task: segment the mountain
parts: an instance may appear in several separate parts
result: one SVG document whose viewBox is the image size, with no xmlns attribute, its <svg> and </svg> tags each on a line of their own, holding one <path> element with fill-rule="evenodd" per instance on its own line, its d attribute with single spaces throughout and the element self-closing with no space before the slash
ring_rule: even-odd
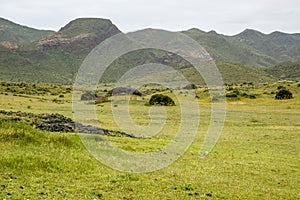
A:
<svg viewBox="0 0 300 200">
<path fill-rule="evenodd" d="M 227 36 L 213 32 L 215 31 L 206 32 L 196 29 L 192 29 L 182 32 L 189 36 L 201 44 L 211 55 L 215 59 L 219 61 L 225 61 L 245 64 L 247 65 L 264 66 L 268 66 L 287 61 L 295 61 L 300 60 L 300 34 L 289 34 L 278 32 L 274 32 L 267 35 L 254 30 L 248 29 L 237 35 L 233 36 Z"/>
<path fill-rule="evenodd" d="M 109 37 L 120 32 L 117 27 L 113 25 L 111 21 L 106 19 L 88 18 L 80 18 L 72 21 L 64 27 L 59 30 L 58 32 L 41 39 L 37 42 L 37 47 L 42 50 L 48 50 L 55 49 L 66 50 L 72 53 L 82 54 L 90 52 L 96 45 L 104 40 Z M 75 52 L 79 50 L 81 52 Z"/>
<path fill-rule="evenodd" d="M 14 23 L 6 19 L 0 17 L 0 43 L 5 42 L 8 44 L 11 43 L 21 43 L 32 42 L 40 39 L 50 34 L 54 33 L 54 31 L 44 30 L 39 30 L 32 28 L 31 28 Z"/>
<path fill-rule="evenodd" d="M 0 77 L 3 80 L 33 82 L 43 82 L 52 83 L 69 84 L 73 81 L 77 71 L 81 63 L 88 53 L 98 44 L 109 37 L 120 32 L 116 26 L 109 20 L 105 19 L 87 18 L 80 18 L 72 21 L 58 31 L 44 37 L 36 41 L 28 43 L 24 43 L 17 48 L 12 49 L 0 45 L 0 70 L 1 68 Z"/>
<path fill-rule="evenodd" d="M 300 60 L 300 34 L 288 34 L 280 32 L 274 32 L 270 34 L 266 35 L 257 31 L 248 29 L 234 37 L 232 39 L 237 40 L 245 46 L 247 46 L 264 55 L 268 56 L 276 62 L 270 64 L 292 60 Z"/>
<path fill-rule="evenodd" d="M 0 40 L 0 79 L 7 81 L 44 82 L 58 84 L 71 84 L 82 62 L 87 55 L 97 44 L 114 35 L 121 32 L 109 19 L 89 18 L 80 18 L 72 21 L 62 28 L 57 32 L 38 30 L 19 25 L 4 19 L 0 20 L 1 33 Z M 283 66 L 278 64 L 283 62 L 300 60 L 300 34 L 288 34 L 279 32 L 275 32 L 270 34 L 264 34 L 257 31 L 248 29 L 237 35 L 233 36 L 228 36 L 216 33 L 215 31 L 205 32 L 195 28 L 182 32 L 195 40 L 204 47 L 215 60 L 218 67 L 226 83 L 251 82 L 270 82 L 282 78 L 283 71 L 288 70 L 287 78 L 294 79 L 293 72 L 299 70 L 299 65 L 294 66 L 293 64 L 287 63 Z M 113 62 L 102 81 L 116 81 L 125 72 L 132 67 L 148 63 L 159 63 L 172 66 L 179 70 L 192 80 L 196 80 L 195 74 L 188 63 L 180 57 L 168 52 L 148 49 L 136 51 L 125 55 Z"/>
</svg>

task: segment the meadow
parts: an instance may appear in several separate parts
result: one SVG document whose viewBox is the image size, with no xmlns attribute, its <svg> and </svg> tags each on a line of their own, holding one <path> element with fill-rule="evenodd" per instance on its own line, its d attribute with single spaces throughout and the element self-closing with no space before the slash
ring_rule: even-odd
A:
<svg viewBox="0 0 300 200">
<path fill-rule="evenodd" d="M 143 125 L 150 123 L 149 111 L 152 107 L 145 104 L 153 93 L 161 93 L 169 96 L 180 95 L 191 101 L 197 95 L 197 101 L 200 107 L 200 124 L 196 137 L 191 145 L 181 157 L 169 166 L 157 171 L 145 173 L 130 173 L 117 171 L 97 161 L 87 150 L 83 144 L 79 133 L 68 133 L 46 132 L 40 131 L 21 121 L 15 121 L 9 117 L 0 115 L 0 199 L 300 199 L 299 187 L 300 183 L 300 83 L 290 81 L 282 81 L 271 84 L 252 84 L 246 83 L 226 86 L 226 93 L 231 94 L 235 91 L 239 91 L 237 96 L 228 95 L 226 106 L 226 118 L 221 136 L 212 151 L 204 158 L 199 158 L 199 151 L 203 143 L 210 121 L 211 108 L 212 104 L 218 104 L 218 100 L 212 100 L 205 87 L 194 90 L 145 89 L 147 95 L 131 100 L 129 104 L 131 118 L 136 124 Z M 0 110 L 29 112 L 37 114 L 42 113 L 58 113 L 73 119 L 72 106 L 72 91 L 71 86 L 58 86 L 43 84 L 30 84 L 0 83 Z M 110 141 L 124 150 L 140 153 L 153 151 L 160 149 L 170 141 L 178 129 L 178 125 L 180 118 L 180 108 L 175 100 L 176 106 L 164 107 L 167 117 L 166 123 L 159 133 L 151 138 L 145 139 L 122 137 L 108 137 Z M 120 130 L 112 112 L 113 100 L 95 105 L 98 120 L 86 118 L 84 123 L 114 130 Z M 286 100 L 277 100 L 273 97 L 282 86 L 293 92 L 293 98 Z M 102 92 L 111 89 L 113 85 L 102 85 L 98 88 Z M 121 102 L 131 98 L 127 96 L 121 96 L 117 100 Z M 122 102 L 115 108 L 122 110 Z"/>
</svg>

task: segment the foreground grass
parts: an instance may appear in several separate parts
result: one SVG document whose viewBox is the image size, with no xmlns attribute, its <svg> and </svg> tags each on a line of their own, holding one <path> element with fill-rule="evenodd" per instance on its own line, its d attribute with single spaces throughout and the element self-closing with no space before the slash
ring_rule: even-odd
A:
<svg viewBox="0 0 300 200">
<path fill-rule="evenodd" d="M 299 187 L 300 183 L 300 161 L 299 157 L 300 147 L 299 95 L 294 87 L 295 98 L 291 100 L 277 101 L 267 95 L 260 96 L 256 99 L 245 99 L 227 101 L 227 116 L 224 129 L 218 143 L 210 154 L 205 159 L 200 159 L 198 154 L 207 130 L 209 111 L 209 102 L 205 99 L 199 99 L 201 106 L 202 125 L 194 142 L 183 156 L 168 167 L 151 173 L 133 174 L 119 172 L 102 164 L 89 154 L 82 143 L 78 134 L 40 132 L 22 123 L 0 119 L 0 199 L 164 199 L 300 199 Z M 1 106 L 6 109 L 31 111 L 36 113 L 58 111 L 63 114 L 71 116 L 68 103 L 60 104 L 49 101 L 43 102 L 38 99 L 31 99 L 9 95 L 5 95 L 0 98 Z M 170 140 L 165 130 L 165 135 L 155 137 L 151 139 L 111 138 L 109 139 L 125 150 L 136 152 L 150 151 L 161 148 Z M 138 102 L 133 108 L 132 114 L 135 121 L 142 124 L 146 122 L 147 117 L 142 114 L 149 109 Z M 109 128 L 116 128 L 111 115 L 108 111 L 112 106 L 105 104 L 97 109 L 105 117 L 101 123 Z M 261 93 L 267 89 L 257 88 L 254 92 Z M 32 106 L 27 109 L 27 102 Z M 11 97 L 14 101 L 6 101 Z M 170 109 L 171 115 L 176 120 Z M 169 130 L 173 130 L 171 126 Z"/>
<path fill-rule="evenodd" d="M 95 199 L 101 198 L 106 199 L 191 199 L 195 198 L 206 199 L 299 199 L 299 182 L 299 127 L 288 127 L 288 132 L 285 128 L 256 126 L 249 128 L 247 124 L 237 127 L 226 127 L 223 134 L 216 147 L 210 155 L 204 159 L 198 158 L 199 144 L 198 140 L 194 143 L 183 157 L 167 168 L 155 172 L 143 174 L 131 174 L 118 172 L 99 163 L 86 151 L 78 136 L 74 134 L 50 133 L 37 131 L 23 124 L 18 124 L 10 122 L 1 122 L 0 130 L 1 134 L 1 141 L 0 145 L 1 153 L 1 172 L 0 177 L 1 185 L 0 198 L 25 199 Z M 118 144 L 125 147 L 134 139 L 119 138 Z M 152 142 L 152 148 L 157 144 Z M 135 143 L 141 142 L 135 139 Z"/>
</svg>

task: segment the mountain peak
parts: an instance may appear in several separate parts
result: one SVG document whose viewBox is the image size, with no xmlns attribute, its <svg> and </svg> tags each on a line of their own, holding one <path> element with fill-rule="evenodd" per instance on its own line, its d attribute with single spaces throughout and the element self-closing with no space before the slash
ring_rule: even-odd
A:
<svg viewBox="0 0 300 200">
<path fill-rule="evenodd" d="M 38 43 L 38 48 L 43 50 L 55 48 L 59 48 L 68 46 L 72 48 L 76 49 L 76 43 L 80 42 L 82 45 L 88 49 L 91 49 L 101 42 L 105 39 L 113 35 L 120 33 L 120 31 L 111 21 L 107 19 L 95 18 L 79 18 L 70 22 L 65 26 L 61 28 L 58 32 L 41 39 Z"/>
<path fill-rule="evenodd" d="M 266 35 L 258 31 L 251 29 L 245 29 L 245 30 L 237 35 L 235 35 L 239 38 L 249 41 L 256 41 L 261 39 Z"/>
<path fill-rule="evenodd" d="M 205 32 L 197 28 L 193 28 L 189 29 L 185 31 L 182 32 L 190 32 L 201 33 L 205 33 Z"/>
<path fill-rule="evenodd" d="M 120 32 L 117 28 L 111 21 L 107 19 L 97 18 L 79 18 L 74 20 L 73 20 L 59 30 L 59 33 L 66 37 L 74 37 L 81 34 L 85 33 L 86 34 L 97 34 L 102 33 L 107 30 L 113 28 L 111 29 L 115 29 L 118 32 Z"/>
<path fill-rule="evenodd" d="M 274 37 L 283 36 L 287 35 L 287 34 L 279 31 L 275 31 L 271 33 L 270 32 L 269 36 L 274 36 L 272 37 L 276 36 Z"/>
<path fill-rule="evenodd" d="M 259 36 L 263 36 L 266 35 L 256 30 L 252 29 L 246 29 L 239 34 L 237 35 L 244 36 L 252 36 L 250 35 L 254 36 L 253 35 Z"/>
</svg>

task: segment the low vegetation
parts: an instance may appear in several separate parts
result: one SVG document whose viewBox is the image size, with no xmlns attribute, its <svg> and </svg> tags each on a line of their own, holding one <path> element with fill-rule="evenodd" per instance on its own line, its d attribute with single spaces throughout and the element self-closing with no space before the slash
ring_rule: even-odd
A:
<svg viewBox="0 0 300 200">
<path fill-rule="evenodd" d="M 166 168 L 154 172 L 135 174 L 120 172 L 112 169 L 100 163 L 87 151 L 80 139 L 81 133 L 72 133 L 41 131 L 27 122 L 31 117 L 25 117 L 17 121 L 15 116 L 0 115 L 0 199 L 255 199 L 299 199 L 299 139 L 299 100 L 300 96 L 298 82 L 282 81 L 272 84 L 253 84 L 247 83 L 226 85 L 226 93 L 238 91 L 238 98 L 231 98 L 227 103 L 226 119 L 221 136 L 213 150 L 204 158 L 199 159 L 199 153 L 210 122 L 211 106 L 212 102 L 206 87 L 201 87 L 191 90 L 185 90 L 175 89 L 171 90 L 159 88 L 157 92 L 153 93 L 156 89 L 152 86 L 142 88 L 143 95 L 136 100 L 130 101 L 129 105 L 131 118 L 138 124 L 145 125 L 150 124 L 149 109 L 156 109 L 144 105 L 155 94 L 161 94 L 171 97 L 177 95 L 188 100 L 195 100 L 195 91 L 199 101 L 201 121 L 197 135 L 194 141 L 181 158 Z M 30 113 L 34 116 L 44 113 L 56 113 L 72 120 L 71 96 L 67 91 L 68 86 L 58 86 L 54 88 L 50 85 L 36 85 L 37 89 L 44 87 L 51 90 L 42 95 L 14 95 L 16 92 L 6 91 L 7 83 L 0 87 L 0 106 L 6 112 L 15 112 L 20 111 Z M 140 153 L 159 150 L 169 143 L 178 129 L 180 118 L 180 105 L 164 107 L 167 115 L 167 120 L 160 133 L 149 139 L 132 138 L 128 137 L 107 137 L 113 144 L 127 151 Z M 112 111 L 112 102 L 108 101 L 95 106 L 99 117 L 97 121 L 87 118 L 86 125 L 99 126 L 106 129 L 117 130 L 121 127 L 116 124 Z M 275 100 L 276 92 L 284 88 L 293 93 L 293 98 L 282 101 Z M 65 91 L 61 104 L 51 101 Z M 9 83 L 17 92 L 22 91 L 23 87 L 12 85 L 15 83 Z M 242 93 L 255 94 L 256 99 L 245 97 Z M 101 85 L 100 89 L 109 91 L 113 86 L 107 86 Z M 95 141 L 103 139 L 97 135 L 92 135 Z M 122 109 L 121 103 L 116 109 Z M 58 95 L 50 95 L 54 91 Z M 126 99 L 122 97 L 120 103 Z"/>
<path fill-rule="evenodd" d="M 151 105 L 155 105 L 170 106 L 174 106 L 175 104 L 175 103 L 172 98 L 171 98 L 168 96 L 161 94 L 156 94 L 154 95 L 150 98 L 149 103 Z"/>
<path fill-rule="evenodd" d="M 288 91 L 290 90 L 284 89 L 279 90 L 276 94 L 275 99 L 289 99 L 293 98 L 292 92 Z"/>
</svg>

